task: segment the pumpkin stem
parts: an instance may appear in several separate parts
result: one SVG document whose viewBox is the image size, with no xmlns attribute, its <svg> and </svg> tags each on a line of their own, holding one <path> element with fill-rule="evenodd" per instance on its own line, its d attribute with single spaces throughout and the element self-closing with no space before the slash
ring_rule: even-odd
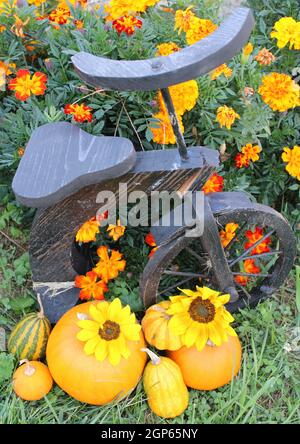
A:
<svg viewBox="0 0 300 444">
<path fill-rule="evenodd" d="M 40 312 L 38 313 L 38 317 L 42 319 L 43 318 L 45 317 L 44 313 L 44 309 L 42 303 L 41 298 L 39 293 L 37 293 L 37 300 L 40 308 Z"/>
<path fill-rule="evenodd" d="M 26 376 L 31 376 L 35 373 L 36 369 L 31 365 L 28 359 L 22 359 L 19 364 L 21 365 L 26 364 L 25 368 L 24 373 Z"/>
<path fill-rule="evenodd" d="M 150 350 L 151 349 L 146 348 L 142 348 L 141 351 L 143 351 L 147 353 L 151 360 L 152 364 L 157 365 L 159 365 L 161 361 L 160 357 Z"/>
</svg>

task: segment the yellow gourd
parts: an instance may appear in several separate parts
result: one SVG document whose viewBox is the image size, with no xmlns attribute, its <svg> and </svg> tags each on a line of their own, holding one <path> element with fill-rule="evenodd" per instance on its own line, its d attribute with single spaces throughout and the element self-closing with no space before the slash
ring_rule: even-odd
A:
<svg viewBox="0 0 300 444">
<path fill-rule="evenodd" d="M 146 366 L 144 373 L 143 380 L 144 389 L 147 395 L 149 407 L 157 415 L 164 418 L 173 418 L 182 414 L 188 406 L 189 398 L 189 394 L 179 367 L 174 361 L 166 357 L 160 357 L 148 349 L 141 349 L 148 354 L 151 360 Z"/>
</svg>

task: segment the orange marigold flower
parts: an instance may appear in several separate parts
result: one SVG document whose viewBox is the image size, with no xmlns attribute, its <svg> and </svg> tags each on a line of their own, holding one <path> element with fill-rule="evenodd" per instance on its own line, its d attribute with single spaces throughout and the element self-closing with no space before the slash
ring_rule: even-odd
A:
<svg viewBox="0 0 300 444">
<path fill-rule="evenodd" d="M 176 144 L 176 138 L 171 124 L 169 115 L 165 112 L 161 111 L 153 116 L 159 122 L 155 122 L 155 127 L 151 125 L 150 129 L 153 134 L 153 141 L 159 144 L 164 144 L 162 145 L 171 144 Z M 184 132 L 184 127 L 182 121 L 182 117 L 178 115 L 179 122 L 182 132 Z"/>
<path fill-rule="evenodd" d="M 168 43 L 164 43 L 157 46 L 157 51 L 156 56 L 167 56 L 175 52 L 181 51 L 180 50 L 181 48 L 176 44 L 174 42 L 170 42 Z"/>
<path fill-rule="evenodd" d="M 64 5 L 65 4 L 61 4 L 59 5 L 58 5 L 57 9 L 53 10 L 49 15 L 49 17 L 48 17 L 50 21 L 55 23 L 61 25 L 65 24 L 69 22 L 71 16 L 71 12 L 68 6 Z"/>
<path fill-rule="evenodd" d="M 148 256 L 150 259 L 153 256 L 155 252 L 158 248 L 155 240 L 151 232 L 149 232 L 145 237 L 145 243 L 151 247 L 153 247 L 151 251 Z"/>
<path fill-rule="evenodd" d="M 189 6 L 186 10 L 177 10 L 175 14 L 175 24 L 174 31 L 178 30 L 178 34 L 180 35 L 182 31 L 186 33 L 187 32 L 191 29 L 191 25 L 194 20 L 196 17 L 193 11 L 192 10 L 193 6 Z"/>
<path fill-rule="evenodd" d="M 0 25 L 0 34 L 4 32 L 6 30 L 6 26 L 2 25 Z"/>
<path fill-rule="evenodd" d="M 178 116 L 182 116 L 186 111 L 192 110 L 195 106 L 197 102 L 199 95 L 199 88 L 197 83 L 194 79 L 180 84 L 170 86 L 169 89 L 171 96 L 176 112 Z M 160 110 L 167 115 L 167 109 L 162 96 L 161 92 L 159 92 L 157 100 L 159 105 Z"/>
<path fill-rule="evenodd" d="M 33 4 L 37 7 L 41 6 L 42 4 L 46 3 L 47 0 L 27 0 L 29 5 Z"/>
<path fill-rule="evenodd" d="M 12 74 L 14 69 L 16 68 L 16 64 L 14 63 L 6 63 L 0 60 L 0 70 L 3 71 L 6 76 L 8 76 Z"/>
<path fill-rule="evenodd" d="M 221 76 L 222 74 L 227 78 L 231 77 L 232 73 L 232 69 L 231 69 L 224 63 L 218 67 L 213 71 L 210 74 L 211 79 L 214 80 Z"/>
<path fill-rule="evenodd" d="M 15 91 L 15 97 L 20 100 L 23 101 L 27 100 L 32 94 L 37 96 L 45 94 L 46 88 L 47 77 L 44 73 L 38 72 L 34 73 L 32 78 L 28 70 L 21 69 L 16 73 L 16 77 L 11 80 L 10 81 L 8 86 L 9 90 Z"/>
<path fill-rule="evenodd" d="M 29 23 L 30 19 L 30 17 L 27 18 L 24 22 L 16 15 L 14 15 L 15 21 L 10 30 L 17 36 L 21 38 L 25 38 L 26 36 L 24 32 L 24 27 Z"/>
<path fill-rule="evenodd" d="M 298 178 L 296 179 L 300 180 L 300 146 L 295 145 L 291 150 L 289 147 L 284 147 L 282 155 L 282 160 L 287 163 L 286 167 L 286 171 L 293 177 Z"/>
<path fill-rule="evenodd" d="M 284 112 L 299 105 L 300 91 L 300 87 L 294 81 L 291 77 L 287 75 L 274 72 L 270 74 L 266 75 L 262 78 L 262 83 L 258 90 L 259 94 L 262 96 L 262 100 L 271 107 L 272 111 L 277 111 Z"/>
<path fill-rule="evenodd" d="M 126 265 L 126 261 L 122 259 L 122 254 L 116 250 L 112 250 L 110 256 L 108 251 L 108 247 L 104 246 L 100 246 L 97 251 L 97 253 L 100 259 L 96 266 L 93 270 L 104 282 L 108 282 L 109 280 L 114 279 L 118 276 L 119 272 L 124 271 Z"/>
<path fill-rule="evenodd" d="M 220 231 L 220 236 L 221 242 L 223 247 L 226 248 L 231 241 L 235 238 L 236 234 L 236 230 L 238 229 L 239 225 L 236 223 L 228 223 L 227 225 L 226 223 L 225 230 Z"/>
<path fill-rule="evenodd" d="M 86 272 L 86 276 L 82 275 L 75 277 L 75 288 L 81 288 L 79 295 L 80 299 L 84 300 L 88 300 L 92 298 L 96 300 L 104 300 L 104 293 L 108 291 L 106 283 L 102 280 L 98 281 L 98 276 L 94 271 Z"/>
<path fill-rule="evenodd" d="M 19 147 L 17 151 L 20 158 L 21 157 L 23 156 L 25 151 L 23 147 Z"/>
<path fill-rule="evenodd" d="M 121 237 L 123 236 L 126 229 L 126 227 L 121 225 L 121 222 L 119 218 L 116 225 L 110 224 L 107 229 L 107 231 L 110 237 L 112 237 L 114 241 L 116 241 Z"/>
<path fill-rule="evenodd" d="M 91 112 L 92 110 L 93 109 L 87 106 L 84 103 L 80 105 L 78 104 L 69 104 L 65 105 L 64 112 L 65 114 L 69 114 L 74 116 L 74 120 L 77 122 L 82 123 L 86 121 L 91 122 L 93 117 Z"/>
<path fill-rule="evenodd" d="M 249 241 L 244 244 L 245 251 L 253 245 L 263 237 L 263 230 L 261 227 L 257 227 L 253 230 L 255 231 L 249 230 L 246 231 L 245 235 L 248 240 Z M 269 244 L 271 244 L 271 240 L 272 239 L 268 238 L 262 242 L 255 247 L 251 252 L 251 255 L 257 254 L 261 254 L 270 251 Z"/>
<path fill-rule="evenodd" d="M 99 232 L 99 223 L 96 219 L 96 217 L 94 217 L 87 221 L 81 226 L 76 235 L 76 241 L 79 242 L 84 243 L 88 243 L 94 241 L 96 241 L 96 236 Z"/>
<path fill-rule="evenodd" d="M 254 259 L 248 259 L 244 261 L 244 269 L 246 273 L 253 274 L 257 274 L 261 272 L 261 268 L 257 266 Z"/>
<path fill-rule="evenodd" d="M 245 276 L 244 276 L 239 275 L 235 276 L 235 279 L 236 283 L 237 283 L 242 286 L 246 286 L 249 279 L 249 277 Z"/>
<path fill-rule="evenodd" d="M 259 160 L 259 153 L 263 150 L 257 145 L 253 146 L 253 145 L 249 143 L 242 147 L 242 150 L 241 150 L 245 157 L 250 161 L 255 162 Z"/>
<path fill-rule="evenodd" d="M 218 108 L 217 113 L 216 121 L 218 122 L 221 128 L 224 126 L 228 129 L 230 130 L 232 126 L 236 119 L 240 119 L 240 114 L 236 113 L 234 109 L 225 105 Z"/>
<path fill-rule="evenodd" d="M 256 54 L 255 59 L 260 65 L 265 66 L 271 65 L 274 61 L 275 63 L 276 58 L 267 48 L 263 48 L 263 49 L 259 51 L 257 55 Z"/>
<path fill-rule="evenodd" d="M 244 56 L 248 56 L 252 53 L 253 49 L 253 47 L 252 43 L 249 42 L 243 49 L 243 54 Z"/>
<path fill-rule="evenodd" d="M 75 27 L 78 29 L 83 29 L 84 27 L 84 22 L 82 20 L 76 19 L 75 19 L 73 23 L 74 23 Z"/>
<path fill-rule="evenodd" d="M 238 153 L 235 157 L 235 164 L 236 168 L 240 169 L 245 167 L 245 168 L 249 167 L 250 163 L 249 158 L 245 155 L 241 153 Z"/>
<path fill-rule="evenodd" d="M 214 24 L 211 20 L 207 19 L 201 19 L 196 17 L 191 21 L 190 25 L 190 29 L 187 31 L 186 35 L 186 39 L 188 44 L 191 45 L 201 40 L 209 35 L 215 31 L 218 27 L 218 26 Z"/>
<path fill-rule="evenodd" d="M 205 184 L 202 189 L 203 192 L 207 194 L 207 193 L 216 192 L 222 192 L 224 187 L 224 181 L 223 177 L 214 172 L 212 175 Z"/>
<path fill-rule="evenodd" d="M 142 26 L 142 21 L 138 19 L 133 16 L 124 16 L 114 20 L 112 25 L 115 30 L 120 34 L 124 32 L 125 33 L 129 36 L 134 34 L 135 30 L 135 28 L 141 28 Z"/>
</svg>

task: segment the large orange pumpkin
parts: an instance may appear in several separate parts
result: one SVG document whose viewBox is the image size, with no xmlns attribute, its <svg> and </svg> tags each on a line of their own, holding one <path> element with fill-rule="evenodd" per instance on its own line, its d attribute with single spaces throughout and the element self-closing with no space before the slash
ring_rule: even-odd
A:
<svg viewBox="0 0 300 444">
<path fill-rule="evenodd" d="M 120 362 L 117 366 L 113 366 L 106 358 L 103 362 L 97 361 L 94 355 L 88 355 L 83 351 L 84 343 L 78 340 L 76 336 L 80 329 L 77 325 L 79 319 L 88 314 L 90 305 L 100 302 L 96 301 L 82 304 L 74 307 L 65 314 L 58 322 L 52 331 L 48 342 L 46 354 L 49 369 L 56 383 L 67 393 L 74 398 L 82 402 L 95 405 L 102 405 L 124 396 L 134 389 L 142 375 L 147 358 L 146 353 L 140 350 L 146 345 L 141 331 L 139 341 L 128 341 L 128 346 L 132 352 L 128 359 L 121 358 Z"/>
<path fill-rule="evenodd" d="M 189 387 L 200 390 L 214 390 L 230 382 L 233 377 L 237 375 L 241 365 L 241 361 L 242 351 L 240 342 L 238 337 L 229 336 L 228 341 L 219 346 L 206 345 L 200 353 L 196 347 L 183 347 L 175 351 L 168 351 L 168 356 L 176 362 L 181 369 L 185 383 Z"/>
</svg>

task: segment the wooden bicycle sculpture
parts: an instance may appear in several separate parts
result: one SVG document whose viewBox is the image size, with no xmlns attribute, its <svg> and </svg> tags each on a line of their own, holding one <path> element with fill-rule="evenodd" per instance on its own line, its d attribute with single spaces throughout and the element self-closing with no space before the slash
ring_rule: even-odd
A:
<svg viewBox="0 0 300 444">
<path fill-rule="evenodd" d="M 68 286 L 78 273 L 78 263 L 81 270 L 88 267 L 76 246 L 74 239 L 75 234 L 82 224 L 96 214 L 99 206 L 95 200 L 100 190 L 109 190 L 117 194 L 119 182 L 128 184 L 128 192 L 138 189 L 149 193 L 155 190 L 177 191 L 200 190 L 219 164 L 218 151 L 199 146 L 187 148 L 181 131 L 168 87 L 204 75 L 230 59 L 243 47 L 251 32 L 254 22 L 251 10 L 247 8 L 237 8 L 221 25 L 217 31 L 195 44 L 169 56 L 139 61 L 116 61 L 81 52 L 72 57 L 72 62 L 80 78 L 93 87 L 124 91 L 140 91 L 161 90 L 177 140 L 178 149 L 155 150 L 146 152 L 136 152 L 130 140 L 119 137 L 99 137 L 93 136 L 66 122 L 46 124 L 33 132 L 13 181 L 13 189 L 20 203 L 38 209 L 32 226 L 29 249 L 34 285 L 41 296 L 46 314 L 51 321 L 55 322 L 78 301 L 79 289 Z M 140 292 L 146 308 L 156 302 L 158 296 L 173 295 L 178 286 L 199 283 L 199 279 L 206 285 L 232 295 L 227 308 L 234 311 L 247 305 L 254 306 L 261 300 L 273 294 L 285 280 L 293 264 L 296 253 L 294 233 L 284 217 L 271 208 L 252 202 L 248 195 L 240 192 L 225 192 L 205 194 L 204 234 L 197 238 L 186 236 L 182 227 L 153 227 L 151 231 L 159 247 L 144 269 L 140 283 Z M 239 224 L 236 234 L 226 247 L 222 246 L 219 229 L 224 229 L 227 223 Z M 244 260 L 258 258 L 262 263 L 261 272 L 256 274 L 242 272 L 240 266 Z M 250 246 L 241 249 L 247 232 L 252 227 L 260 227 L 262 233 L 256 242 L 252 242 Z M 185 269 L 174 266 L 178 257 L 187 253 L 194 262 L 193 267 L 189 263 Z M 246 288 L 236 283 L 236 276 L 243 276 L 251 281 L 251 285 Z M 260 254 L 255 252 L 264 241 L 269 245 L 267 251 Z"/>
</svg>

